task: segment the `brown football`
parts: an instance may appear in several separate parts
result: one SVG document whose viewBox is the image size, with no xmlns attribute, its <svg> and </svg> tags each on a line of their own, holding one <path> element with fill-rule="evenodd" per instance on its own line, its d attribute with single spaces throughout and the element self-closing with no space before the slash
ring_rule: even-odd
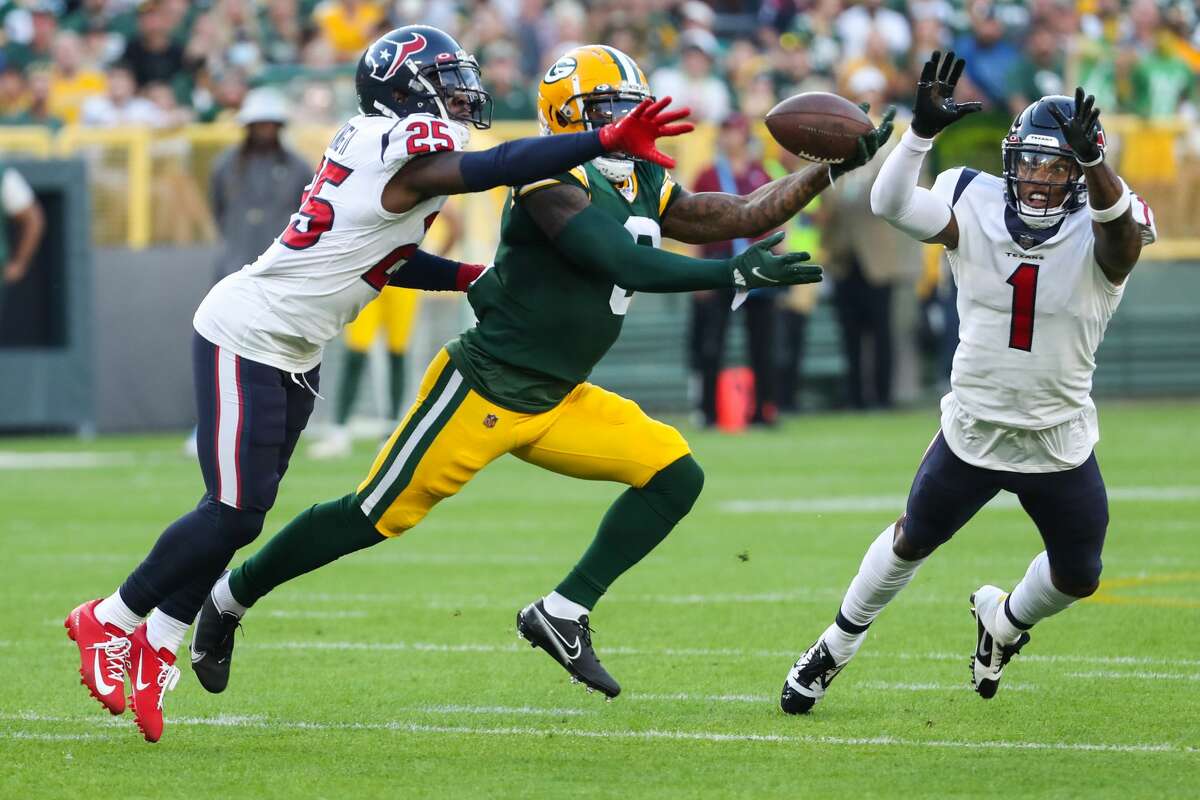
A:
<svg viewBox="0 0 1200 800">
<path fill-rule="evenodd" d="M 806 92 L 783 100 L 767 113 L 765 120 L 766 126 L 779 145 L 796 155 L 811 161 L 829 164 L 840 163 L 857 152 L 857 139 L 871 130 L 873 126 L 867 115 L 856 105 L 838 95 L 824 92 Z"/>
</svg>

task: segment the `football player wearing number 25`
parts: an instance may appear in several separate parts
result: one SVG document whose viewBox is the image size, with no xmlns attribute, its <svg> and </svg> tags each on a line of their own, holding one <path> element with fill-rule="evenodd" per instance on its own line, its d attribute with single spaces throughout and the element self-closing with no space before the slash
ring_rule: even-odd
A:
<svg viewBox="0 0 1200 800">
<path fill-rule="evenodd" d="M 615 697 L 621 688 L 594 654 L 589 619 L 595 604 L 615 580 L 653 550 L 690 510 L 702 487 L 703 473 L 677 429 L 649 417 L 633 402 L 586 381 L 590 372 L 617 339 L 635 292 L 675 292 L 816 282 L 822 274 L 805 253 L 771 254 L 783 233 L 772 235 L 731 259 L 698 260 L 659 250 L 662 236 L 693 243 L 757 236 L 786 222 L 838 175 L 865 162 L 892 130 L 889 122 L 866 135 L 857 159 L 831 168 L 815 165 L 744 195 L 683 192 L 662 167 L 632 154 L 600 157 L 579 168 L 516 186 L 504 211 L 495 265 L 467 293 L 479 323 L 449 344 L 430 364 L 416 401 L 355 492 L 307 510 L 217 585 L 199 615 L 192 644 L 194 668 L 207 688 L 220 690 L 228 679 L 234 631 L 247 608 L 278 585 L 354 551 L 378 544 L 415 527 L 438 502 L 457 493 L 482 467 L 508 453 L 544 469 L 580 479 L 609 481 L 627 486 L 606 513 L 588 549 L 555 589 L 517 612 L 517 631 L 591 690 Z M 570 50 L 549 69 L 539 87 L 538 110 L 547 141 L 618 125 L 651 96 L 645 77 L 632 58 L 614 48 L 593 44 Z"/>
<path fill-rule="evenodd" d="M 686 111 L 663 111 L 670 100 L 643 103 L 616 125 L 548 140 L 539 136 L 508 142 L 486 151 L 464 153 L 470 126 L 489 128 L 491 99 L 481 85 L 478 64 L 450 35 L 429 26 L 407 26 L 382 35 L 360 58 L 356 76 L 359 110 L 333 137 L 295 215 L 277 240 L 256 261 L 215 285 L 194 316 L 193 360 L 198 414 L 198 454 L 206 491 L 197 507 L 167 527 L 143 561 L 111 596 L 82 603 L 65 620 L 69 636 L 78 644 L 83 685 L 114 715 L 125 711 L 124 678 L 129 672 L 133 717 L 147 740 L 156 742 L 163 733 L 163 696 L 179 679 L 174 656 L 204 599 L 236 551 L 257 537 L 315 401 L 322 350 L 387 284 L 436 291 L 465 291 L 485 271 L 482 266 L 456 263 L 420 252 L 418 246 L 448 196 L 547 178 L 607 154 L 622 153 L 668 167 L 674 162 L 655 148 L 655 139 L 691 131 Z"/>
<path fill-rule="evenodd" d="M 990 584 L 977 588 L 970 598 L 975 622 L 975 650 L 970 660 L 972 686 L 983 699 L 995 696 L 1004 666 L 1029 640 L 1031 627 L 1097 590 L 1108 517 L 1106 490 L 1093 449 L 1099 438 L 1096 410 L 1090 396 L 1096 351 L 1144 245 L 1156 240 L 1153 214 L 1105 161 L 1105 137 L 1093 99 L 1078 88 L 1074 98 L 1048 95 L 1019 113 L 1002 143 L 1003 177 L 960 167 L 941 173 L 931 191 L 915 187 L 922 162 L 938 132 L 979 107 L 979 103 L 956 103 L 952 94 L 965 62 L 936 52 L 922 69 L 911 126 L 883 165 L 870 193 L 873 211 L 915 239 L 944 246 L 958 290 L 959 342 L 954 358 L 950 392 L 941 401 L 941 428 L 919 464 L 904 513 L 871 543 L 831 625 L 793 666 L 782 689 L 781 706 L 787 713 L 807 713 L 862 644 L 869 625 L 936 548 L 948 540 L 1001 490 L 1013 492 L 1036 526 L 1045 545 L 1010 594 Z"/>
</svg>

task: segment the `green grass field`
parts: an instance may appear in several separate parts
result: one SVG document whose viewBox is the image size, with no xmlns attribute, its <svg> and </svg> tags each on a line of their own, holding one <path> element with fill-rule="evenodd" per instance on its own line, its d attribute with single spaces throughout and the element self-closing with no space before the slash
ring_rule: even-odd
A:
<svg viewBox="0 0 1200 800">
<path fill-rule="evenodd" d="M 143 743 L 129 716 L 113 720 L 78 685 L 77 656 L 60 623 L 75 603 L 111 592 L 168 522 L 200 495 L 199 470 L 179 453 L 177 437 L 0 440 L 0 540 L 9 570 L 3 583 L 0 641 L 0 796 L 7 797 L 863 797 L 1196 797 L 1200 783 L 1200 404 L 1104 404 L 1101 461 L 1113 500 L 1104 585 L 1098 596 L 1039 626 L 993 702 L 980 701 L 970 689 L 967 663 L 975 638 L 966 598 L 982 582 L 1012 587 L 1040 547 L 1034 527 L 1012 501 L 990 507 L 934 557 L 874 627 L 865 648 L 810 717 L 786 718 L 777 708 L 778 690 L 792 661 L 828 623 L 865 547 L 900 511 L 913 471 L 937 424 L 935 413 L 801 419 L 776 432 L 732 437 L 689 432 L 708 481 L 698 506 L 657 552 L 618 582 L 594 615 L 597 650 L 626 690 L 614 703 L 586 693 L 544 654 L 517 641 L 512 620 L 518 607 L 553 587 L 584 548 L 617 488 L 545 474 L 512 458 L 497 463 L 407 537 L 353 556 L 277 591 L 249 614 L 228 692 L 207 696 L 186 667 L 179 688 L 167 698 L 168 730 L 157 746 Z M 349 460 L 320 465 L 298 456 L 260 543 L 304 506 L 352 489 L 371 460 L 366 444 Z"/>
</svg>

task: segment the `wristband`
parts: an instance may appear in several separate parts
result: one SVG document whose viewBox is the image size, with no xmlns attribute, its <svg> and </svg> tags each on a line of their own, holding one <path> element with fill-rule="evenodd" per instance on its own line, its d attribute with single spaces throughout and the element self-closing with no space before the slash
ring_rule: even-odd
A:
<svg viewBox="0 0 1200 800">
<path fill-rule="evenodd" d="M 1089 209 L 1091 217 L 1094 221 L 1101 223 L 1106 223 L 1114 220 L 1122 216 L 1131 207 L 1131 194 L 1127 189 L 1122 195 L 1120 199 L 1110 207 L 1106 209 L 1097 209 L 1091 206 L 1089 200 Z"/>
<path fill-rule="evenodd" d="M 1096 158 L 1089 162 L 1082 161 L 1077 155 L 1076 158 L 1077 162 L 1083 167 L 1087 168 L 1096 166 L 1104 161 L 1104 154 L 1102 150 Z"/>
</svg>

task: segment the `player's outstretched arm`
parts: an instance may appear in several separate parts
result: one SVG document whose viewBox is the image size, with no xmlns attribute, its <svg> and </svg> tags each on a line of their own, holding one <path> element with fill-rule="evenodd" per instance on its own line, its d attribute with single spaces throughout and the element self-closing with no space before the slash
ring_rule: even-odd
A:
<svg viewBox="0 0 1200 800">
<path fill-rule="evenodd" d="M 558 175 L 608 152 L 619 152 L 669 168 L 674 166 L 674 160 L 657 149 L 656 140 L 661 137 L 681 135 L 694 129 L 691 123 L 682 122 L 691 112 L 687 109 L 665 110 L 672 98 L 666 97 L 656 101 L 646 99 L 626 116 L 616 122 L 593 131 L 542 137 L 528 137 L 503 143 L 487 150 L 475 152 L 442 151 L 415 158 L 398 171 L 383 190 L 382 204 L 391 213 L 403 213 L 428 197 L 477 192 L 501 186 L 517 186 Z"/>
<path fill-rule="evenodd" d="M 695 244 L 758 236 L 785 223 L 798 213 L 839 176 L 866 164 L 891 136 L 895 111 L 894 107 L 886 112 L 879 127 L 859 138 L 859 152 L 854 158 L 832 167 L 815 165 L 769 183 L 746 195 L 715 192 L 690 193 L 683 190 L 669 208 L 662 222 L 662 234 L 678 241 Z"/>
<path fill-rule="evenodd" d="M 390 276 L 388 285 L 427 291 L 454 291 L 465 292 L 476 279 L 488 268 L 484 265 L 465 263 L 443 258 L 418 249 L 413 255 Z"/>
<path fill-rule="evenodd" d="M 932 148 L 933 138 L 944 129 L 968 114 L 980 111 L 980 102 L 959 103 L 953 98 L 954 89 L 965 67 L 965 61 L 949 51 L 943 59 L 939 51 L 934 51 L 924 66 L 918 83 L 912 123 L 883 165 L 871 191 L 872 211 L 900 230 L 921 241 L 940 244 L 950 249 L 957 248 L 959 236 L 957 221 L 950 206 L 927 190 L 916 186 L 925 154 Z"/>
<path fill-rule="evenodd" d="M 1106 162 L 1098 141 L 1100 109 L 1094 107 L 1095 97 L 1086 94 L 1081 86 L 1075 91 L 1075 115 L 1068 120 L 1053 105 L 1049 107 L 1082 168 L 1088 190 L 1089 208 L 1093 221 L 1092 226 L 1095 237 L 1095 258 L 1107 278 L 1115 285 L 1123 283 L 1137 263 L 1143 242 L 1141 231 L 1132 214 L 1132 198 L 1129 190 Z"/>
<path fill-rule="evenodd" d="M 809 257 L 808 253 L 771 254 L 770 249 L 782 241 L 783 233 L 778 233 L 753 245 L 741 254 L 730 259 L 696 259 L 637 244 L 626 229 L 611 216 L 593 207 L 586 193 L 575 186 L 558 185 L 541 189 L 522 198 L 521 202 L 536 223 L 564 257 L 579 268 L 600 276 L 627 290 L 649 292 L 679 292 L 736 287 L 754 288 L 821 281 L 821 267 L 805 263 Z"/>
</svg>

